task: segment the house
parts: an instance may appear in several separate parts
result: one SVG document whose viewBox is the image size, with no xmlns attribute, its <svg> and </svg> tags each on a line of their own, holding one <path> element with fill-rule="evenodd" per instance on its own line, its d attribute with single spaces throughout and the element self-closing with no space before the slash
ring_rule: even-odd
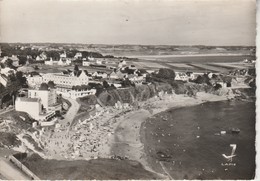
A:
<svg viewBox="0 0 260 181">
<path fill-rule="evenodd" d="M 47 111 L 43 109 L 42 103 L 40 98 L 35 98 L 21 97 L 17 97 L 15 101 L 15 110 L 18 111 L 25 112 L 30 115 L 33 119 L 40 121 L 47 121 L 55 117 L 55 110 L 51 111 Z M 59 109 L 61 109 L 61 106 L 59 106 Z"/>
<path fill-rule="evenodd" d="M 81 52 L 77 52 L 74 57 L 76 59 L 82 58 L 82 53 Z"/>
<path fill-rule="evenodd" d="M 77 99 L 77 98 L 86 96 L 90 95 L 94 95 L 96 93 L 96 89 L 91 89 L 89 90 L 81 90 L 79 91 L 75 90 L 71 90 L 67 92 L 64 96 L 67 97 L 69 97 L 73 99 Z"/>
<path fill-rule="evenodd" d="M 180 72 L 176 72 L 175 76 L 175 80 L 188 81 L 189 78 L 186 73 Z"/>
<path fill-rule="evenodd" d="M 58 62 L 58 65 L 63 66 L 67 65 L 66 60 L 67 59 L 64 59 L 60 58 Z"/>
<path fill-rule="evenodd" d="M 43 59 L 39 56 L 37 56 L 36 59 L 36 61 L 41 61 Z"/>
<path fill-rule="evenodd" d="M 210 72 L 208 73 L 207 74 L 208 78 L 211 79 L 213 75 L 213 74 L 214 73 Z"/>
<path fill-rule="evenodd" d="M 196 77 L 195 76 L 193 72 L 188 72 L 190 71 L 186 72 L 186 74 L 188 77 L 188 79 L 195 80 Z"/>
<path fill-rule="evenodd" d="M 145 79 L 145 77 L 143 76 L 137 76 L 133 74 L 129 75 L 128 74 L 128 79 L 132 82 L 136 83 L 137 84 L 141 84 Z"/>
<path fill-rule="evenodd" d="M 83 85 L 88 85 L 89 79 L 89 78 L 85 71 L 79 71 L 77 75 L 76 75 L 72 72 L 71 74 L 55 73 L 50 73 L 44 74 L 42 75 L 43 81 L 43 82 L 47 82 L 52 81 L 54 82 L 59 89 L 59 87 L 68 88 L 72 88 L 72 86 Z"/>
<path fill-rule="evenodd" d="M 8 78 L 9 77 L 4 74 L 0 74 L 0 82 L 4 87 L 8 87 L 11 83 L 10 84 L 10 79 Z"/>
<path fill-rule="evenodd" d="M 122 68 L 122 67 L 126 66 L 126 61 L 125 60 L 121 60 L 118 65 L 118 68 Z"/>
<path fill-rule="evenodd" d="M 4 56 L 2 60 L 1 59 L 1 63 L 5 63 L 6 61 L 7 59 L 8 61 L 8 56 Z"/>
<path fill-rule="evenodd" d="M 37 120 L 39 119 L 39 115 L 42 113 L 42 109 L 41 100 L 40 98 L 33 98 L 21 97 L 17 97 L 15 101 L 15 110 L 18 111 L 25 112 L 29 114 L 32 118 Z"/>
<path fill-rule="evenodd" d="M 128 66 L 128 68 L 133 70 L 138 69 L 134 66 L 136 65 L 130 64 L 132 65 Z"/>
<path fill-rule="evenodd" d="M 28 86 L 31 87 L 35 88 L 41 84 L 43 83 L 43 79 L 41 75 L 37 74 L 35 74 L 31 73 L 30 75 L 26 77 Z"/>
<path fill-rule="evenodd" d="M 83 59 L 82 64 L 82 66 L 90 66 L 90 61 L 85 59 Z"/>
<path fill-rule="evenodd" d="M 28 98 L 37 98 L 41 99 L 41 103 L 44 109 L 49 110 L 50 108 L 51 107 L 57 103 L 57 97 L 56 90 L 51 88 L 45 87 L 44 88 L 40 87 L 37 91 L 37 89 L 29 89 L 28 92 Z"/>
<path fill-rule="evenodd" d="M 128 74 L 123 73 L 120 71 L 115 71 L 117 72 L 114 71 L 110 73 L 109 78 L 112 79 L 123 79 L 128 77 Z"/>
<path fill-rule="evenodd" d="M 1 63 L 7 63 L 5 62 L 9 59 L 12 60 L 12 65 L 15 66 L 19 66 L 19 60 L 17 56 L 16 55 L 12 55 L 11 57 L 6 56 L 5 55 L 1 61 Z"/>
<path fill-rule="evenodd" d="M 97 65 L 101 65 L 102 63 L 102 59 L 96 59 L 96 63 Z"/>
<path fill-rule="evenodd" d="M 96 71 L 98 72 L 94 72 L 92 75 L 92 77 L 105 78 L 109 77 L 108 76 L 108 74 L 104 72 Z"/>
<path fill-rule="evenodd" d="M 96 61 L 95 60 L 94 57 L 88 57 L 87 59 L 92 62 Z"/>
<path fill-rule="evenodd" d="M 48 59 L 47 58 L 47 54 L 44 52 L 41 53 L 41 54 L 36 57 L 36 61 L 40 61 Z"/>
<path fill-rule="evenodd" d="M 53 61 L 53 59 L 51 57 L 50 60 L 46 60 L 45 63 L 45 65 L 53 65 L 59 63 L 57 61 Z"/>
<path fill-rule="evenodd" d="M 13 74 L 17 73 L 16 72 L 15 70 L 8 67 L 4 67 L 6 68 L 1 68 L 0 71 L 1 74 L 5 74 L 7 76 Z"/>
<path fill-rule="evenodd" d="M 61 60 L 63 58 L 67 58 L 66 53 L 66 52 L 62 53 L 60 55 Z"/>
</svg>

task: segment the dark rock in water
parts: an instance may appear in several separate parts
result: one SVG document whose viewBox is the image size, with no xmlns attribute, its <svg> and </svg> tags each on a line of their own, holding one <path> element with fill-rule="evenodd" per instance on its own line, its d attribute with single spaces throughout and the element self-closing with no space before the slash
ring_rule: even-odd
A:
<svg viewBox="0 0 260 181">
<path fill-rule="evenodd" d="M 232 134 L 239 134 L 240 133 L 240 129 L 238 128 L 231 128 L 230 130 Z"/>
<path fill-rule="evenodd" d="M 165 153 L 161 151 L 158 151 L 157 154 L 158 158 L 159 156 L 160 161 L 165 161 L 165 159 L 173 158 L 172 157 L 172 156 Z"/>
</svg>

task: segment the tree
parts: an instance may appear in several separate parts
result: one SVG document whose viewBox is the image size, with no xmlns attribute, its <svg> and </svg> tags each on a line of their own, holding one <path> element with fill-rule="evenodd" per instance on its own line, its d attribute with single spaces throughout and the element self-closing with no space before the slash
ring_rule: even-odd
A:
<svg viewBox="0 0 260 181">
<path fill-rule="evenodd" d="M 103 81 L 103 87 L 106 89 L 110 87 L 107 81 Z"/>
<path fill-rule="evenodd" d="M 48 87 L 53 88 L 55 88 L 55 85 L 53 81 L 50 81 L 47 83 Z"/>
<path fill-rule="evenodd" d="M 174 80 L 175 78 L 175 74 L 174 70 L 165 68 L 161 68 L 161 70 L 160 68 L 158 74 L 156 74 L 156 76 L 157 78 L 170 79 Z"/>
<path fill-rule="evenodd" d="M 23 75 L 23 72 L 19 71 L 17 71 L 16 74 L 16 79 L 20 85 L 26 85 L 26 79 Z"/>
<path fill-rule="evenodd" d="M 252 88 L 256 88 L 256 79 L 255 79 L 249 83 L 249 86 Z"/>
<path fill-rule="evenodd" d="M 194 82 L 198 84 L 204 84 L 202 83 L 210 84 L 210 80 L 208 76 L 205 74 L 201 76 L 200 74 L 197 78 L 196 78 Z"/>
<path fill-rule="evenodd" d="M 39 90 L 48 90 L 48 84 L 44 83 L 43 82 L 40 86 Z"/>
<path fill-rule="evenodd" d="M 74 71 L 79 71 L 79 69 L 78 65 L 75 65 L 74 67 Z"/>
<path fill-rule="evenodd" d="M 122 81 L 122 87 L 126 87 L 135 86 L 135 84 L 131 82 L 127 77 L 126 79 Z"/>
<path fill-rule="evenodd" d="M 0 62 L 0 68 L 5 68 L 5 65 L 4 64 Z"/>
<path fill-rule="evenodd" d="M 11 81 L 12 82 L 16 81 L 16 76 L 12 73 L 8 75 L 8 76 Z"/>
<path fill-rule="evenodd" d="M 5 63 L 7 67 L 12 68 L 13 66 L 13 60 L 9 59 L 7 59 Z"/>
<path fill-rule="evenodd" d="M 19 65 L 25 65 L 27 61 L 27 57 L 25 56 L 18 56 L 19 62 L 18 61 Z"/>
<path fill-rule="evenodd" d="M 221 85 L 217 83 L 214 87 L 215 90 L 217 90 L 223 87 Z"/>
</svg>

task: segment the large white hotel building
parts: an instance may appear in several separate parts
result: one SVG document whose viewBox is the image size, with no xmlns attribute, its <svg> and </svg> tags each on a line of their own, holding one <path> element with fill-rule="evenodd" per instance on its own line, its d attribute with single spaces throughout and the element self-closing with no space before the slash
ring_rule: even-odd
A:
<svg viewBox="0 0 260 181">
<path fill-rule="evenodd" d="M 60 89 L 64 88 L 65 89 L 70 89 L 74 86 L 81 85 L 87 85 L 89 82 L 89 78 L 85 71 L 81 71 L 80 75 L 74 75 L 74 73 L 73 72 L 69 74 L 59 73 L 49 73 L 36 76 L 32 76 L 27 77 L 27 81 L 29 86 L 32 87 L 37 87 L 42 83 L 48 83 L 49 81 L 53 81 L 57 88 Z"/>
</svg>

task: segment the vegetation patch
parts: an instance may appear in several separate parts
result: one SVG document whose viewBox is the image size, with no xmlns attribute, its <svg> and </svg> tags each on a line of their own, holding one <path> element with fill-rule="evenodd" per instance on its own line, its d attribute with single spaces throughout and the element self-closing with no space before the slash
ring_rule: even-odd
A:
<svg viewBox="0 0 260 181">
<path fill-rule="evenodd" d="M 9 146 L 7 147 L 13 146 L 17 146 L 18 148 L 20 144 L 21 146 L 21 141 L 18 139 L 14 133 L 6 132 L 0 132 L 0 147 L 4 147 Z"/>
<path fill-rule="evenodd" d="M 142 165 L 136 161 L 126 160 L 99 159 L 91 160 L 88 161 L 84 160 L 67 161 L 63 160 L 48 160 L 42 159 L 38 154 L 34 154 L 22 160 L 22 163 L 27 167 L 40 178 L 43 179 L 59 180 L 63 179 L 70 180 L 80 180 L 84 179 L 88 180 L 97 179 L 115 180 L 128 179 L 160 179 L 156 175 L 144 169 Z"/>
</svg>

